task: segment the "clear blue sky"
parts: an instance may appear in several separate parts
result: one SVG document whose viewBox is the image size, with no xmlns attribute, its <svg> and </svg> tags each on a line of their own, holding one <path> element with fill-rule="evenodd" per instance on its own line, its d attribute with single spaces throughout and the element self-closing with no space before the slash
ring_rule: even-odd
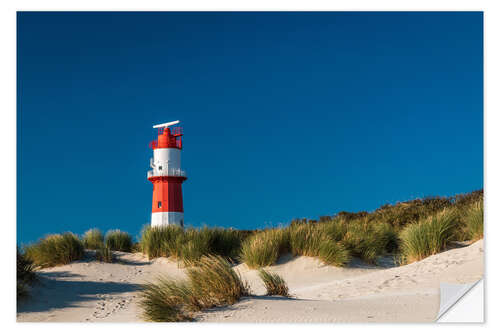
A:
<svg viewBox="0 0 500 333">
<path fill-rule="evenodd" d="M 18 26 L 17 221 L 17 243 L 28 243 L 48 233 L 71 231 L 79 234 L 95 226 L 105 231 L 116 227 L 138 236 L 141 227 L 150 221 L 152 186 L 145 178 L 152 152 L 147 144 L 156 137 L 152 124 L 180 119 L 185 132 L 182 163 L 190 178 L 183 185 L 186 224 L 194 226 L 207 225 L 250 229 L 285 223 L 296 217 L 315 218 L 343 211 L 373 210 L 381 205 L 428 195 L 450 195 L 483 188 L 483 15 L 479 13 L 338 13 L 18 13 Z"/>
</svg>

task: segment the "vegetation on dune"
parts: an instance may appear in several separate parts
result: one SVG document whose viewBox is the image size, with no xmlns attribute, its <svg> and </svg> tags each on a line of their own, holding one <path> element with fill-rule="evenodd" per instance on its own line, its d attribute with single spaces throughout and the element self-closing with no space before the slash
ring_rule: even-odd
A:
<svg viewBox="0 0 500 333">
<path fill-rule="evenodd" d="M 225 258 L 218 256 L 203 256 L 197 261 L 197 265 L 187 268 L 187 281 L 179 281 L 161 277 L 156 283 L 150 283 L 145 286 L 141 294 L 141 298 L 139 303 L 143 310 L 143 316 L 146 320 L 163 322 L 172 321 L 189 321 L 193 319 L 193 312 L 212 307 L 234 304 L 243 296 L 249 293 L 248 286 L 234 270 Z"/>
<path fill-rule="evenodd" d="M 427 218 L 414 224 L 409 225 L 400 233 L 401 241 L 401 254 L 403 263 L 409 263 L 423 259 L 431 255 L 436 254 L 445 249 L 453 238 L 454 230 L 457 226 L 458 216 L 456 209 L 446 209 L 433 216 Z"/>
<path fill-rule="evenodd" d="M 326 264 L 338 266 L 344 266 L 350 259 L 350 255 L 347 249 L 335 238 L 331 234 L 336 233 L 331 226 L 310 224 L 297 224 L 289 226 L 289 247 L 293 255 L 300 255 L 320 258 Z M 330 233 L 326 232 L 327 227 L 330 227 Z"/>
<path fill-rule="evenodd" d="M 27 258 L 33 262 L 35 266 L 44 267 L 49 267 L 67 264 L 75 260 L 81 259 L 84 252 L 82 243 L 78 237 L 72 233 L 68 232 L 61 234 L 53 234 L 39 240 L 37 243 L 27 246 L 24 251 Z"/>
<path fill-rule="evenodd" d="M 464 218 L 465 226 L 465 234 L 467 238 L 473 241 L 479 240 L 479 239 L 483 238 L 484 220 L 484 215 L 483 202 L 482 201 L 474 203 L 466 210 Z"/>
<path fill-rule="evenodd" d="M 288 254 L 315 257 L 329 265 L 345 266 L 354 256 L 368 263 L 376 264 L 379 257 L 390 253 L 401 258 L 400 263 L 410 262 L 421 259 L 444 250 L 451 241 L 474 241 L 482 238 L 484 218 L 483 203 L 483 190 L 473 192 L 447 197 L 431 197 L 413 200 L 392 205 L 384 205 L 372 212 L 341 212 L 333 216 L 321 216 L 319 220 L 295 219 L 286 227 L 250 231 L 219 228 L 182 228 L 177 226 L 155 227 L 147 226 L 142 230 L 140 242 L 134 244 L 129 234 L 119 230 L 107 231 L 105 238 L 98 229 L 88 230 L 83 236 L 81 241 L 72 233 L 50 235 L 25 248 L 25 257 L 33 262 L 34 266 L 45 267 L 66 264 L 83 256 L 83 248 L 95 249 L 97 259 L 110 263 L 113 259 L 112 251 L 140 251 L 150 258 L 163 257 L 171 257 L 188 266 L 202 265 L 202 259 L 206 256 L 220 256 L 232 261 L 243 261 L 251 268 L 260 268 L 275 264 L 283 254 Z"/>
<path fill-rule="evenodd" d="M 323 216 L 319 218 L 319 222 L 324 222 L 331 221 L 335 219 L 340 219 L 349 222 L 363 218 L 370 223 L 387 223 L 399 230 L 406 225 L 416 223 L 427 217 L 434 215 L 446 208 L 456 208 L 460 211 L 464 210 L 473 203 L 480 201 L 483 197 L 483 189 L 471 192 L 447 197 L 434 196 L 403 202 L 399 202 L 395 204 L 386 204 L 371 212 L 364 211 L 355 213 L 347 212 L 343 211 L 333 216 Z M 318 222 L 313 220 L 308 221 L 304 219 L 296 221 L 303 222 Z"/>
<path fill-rule="evenodd" d="M 126 232 L 117 229 L 115 230 L 111 230 L 106 233 L 105 242 L 105 246 L 111 250 L 116 251 L 131 252 L 133 243 L 131 235 Z"/>
<path fill-rule="evenodd" d="M 259 276 L 266 287 L 267 295 L 278 295 L 286 297 L 290 297 L 289 293 L 289 289 L 286 283 L 282 277 L 275 273 L 269 272 L 261 268 L 259 271 Z"/>
<path fill-rule="evenodd" d="M 170 322 L 191 321 L 193 318 L 192 313 L 194 310 L 191 305 L 194 301 L 194 296 L 188 282 L 172 280 L 164 277 L 159 279 L 154 283 L 147 283 L 141 293 L 141 298 L 139 304 L 143 311 L 142 315 L 145 320 L 156 322 Z"/>
<path fill-rule="evenodd" d="M 440 244 L 431 246 L 443 250 L 451 240 L 470 240 L 479 239 L 482 234 L 482 190 L 446 198 L 442 197 L 432 197 L 410 201 L 393 205 L 385 205 L 371 213 L 365 212 L 353 213 L 343 212 L 331 217 L 321 217 L 319 221 L 303 219 L 295 219 L 288 227 L 261 231 L 255 234 L 244 242 L 241 251 L 241 258 L 251 268 L 265 267 L 276 263 L 280 255 L 287 252 L 297 255 L 317 257 L 327 264 L 339 266 L 343 266 L 353 257 L 357 257 L 368 263 L 376 263 L 377 258 L 388 253 L 406 255 L 401 247 L 401 241 L 405 239 L 404 251 L 409 254 L 411 246 L 409 242 L 411 230 L 420 230 L 427 227 L 414 227 L 421 224 L 424 220 L 439 216 L 438 221 L 442 220 L 442 215 L 455 214 L 450 215 L 454 223 L 450 226 L 451 230 L 447 230 L 445 239 L 434 241 Z M 423 256 L 435 250 L 424 250 L 419 246 Z M 287 237 L 275 237 L 281 234 Z"/>
<path fill-rule="evenodd" d="M 17 299 L 21 298 L 28 295 L 28 288 L 36 279 L 36 275 L 34 272 L 34 266 L 32 261 L 30 260 L 17 248 L 17 274 L 16 278 L 17 282 Z"/>
<path fill-rule="evenodd" d="M 82 238 L 82 243 L 83 241 L 84 248 L 89 249 L 96 250 L 104 246 L 104 237 L 102 233 L 99 229 L 96 228 L 86 231 Z"/>
<path fill-rule="evenodd" d="M 114 259 L 114 257 L 111 249 L 103 244 L 102 246 L 97 249 L 96 250 L 95 255 L 97 260 L 108 263 L 112 263 Z"/>
<path fill-rule="evenodd" d="M 181 261 L 187 264 L 195 264 L 202 256 L 209 255 L 219 255 L 233 260 L 237 258 L 241 247 L 241 243 L 248 233 L 237 230 L 218 228 L 211 228 L 205 227 L 200 229 L 190 228 L 184 230 L 179 226 L 154 227 L 146 226 L 142 232 L 140 244 L 141 251 L 150 258 L 161 257 L 172 257 Z"/>
<path fill-rule="evenodd" d="M 251 268 L 256 268 L 268 266 L 276 263 L 280 255 L 289 251 L 289 234 L 288 229 L 276 228 L 278 229 L 271 229 L 260 232 L 246 239 L 241 248 L 241 259 Z"/>
<path fill-rule="evenodd" d="M 383 223 L 369 223 L 365 218 L 346 223 L 346 232 L 340 242 L 346 247 L 351 255 L 359 258 L 369 263 L 374 263 L 378 257 L 394 249 L 397 245 L 397 235 L 394 230 L 389 224 Z"/>
<path fill-rule="evenodd" d="M 241 276 L 232 268 L 230 263 L 225 259 L 219 256 L 204 256 L 198 261 L 196 266 L 188 268 L 187 273 L 193 293 L 196 295 L 197 303 L 202 308 L 209 308 L 215 306 L 228 305 L 233 304 L 243 296 L 248 295 L 249 291 L 248 285 L 242 281 Z"/>
</svg>

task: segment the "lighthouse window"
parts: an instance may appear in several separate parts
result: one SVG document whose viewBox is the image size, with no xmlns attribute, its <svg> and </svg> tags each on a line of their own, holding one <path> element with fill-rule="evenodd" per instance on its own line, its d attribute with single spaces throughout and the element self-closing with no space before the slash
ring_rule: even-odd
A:
<svg viewBox="0 0 500 333">
<path fill-rule="evenodd" d="M 159 170 L 162 170 L 162 166 L 159 166 Z"/>
<path fill-rule="evenodd" d="M 160 201 L 158 201 L 158 208 L 161 208 L 162 206 L 162 202 Z"/>
</svg>

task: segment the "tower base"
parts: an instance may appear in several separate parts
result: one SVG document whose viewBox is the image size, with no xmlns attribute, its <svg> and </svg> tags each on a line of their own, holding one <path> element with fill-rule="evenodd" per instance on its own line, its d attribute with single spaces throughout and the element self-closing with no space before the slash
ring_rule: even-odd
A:
<svg viewBox="0 0 500 333">
<path fill-rule="evenodd" d="M 161 226 L 176 225 L 182 227 L 184 226 L 184 213 L 182 212 L 154 212 L 156 213 L 152 213 L 151 222 L 151 226 Z"/>
</svg>

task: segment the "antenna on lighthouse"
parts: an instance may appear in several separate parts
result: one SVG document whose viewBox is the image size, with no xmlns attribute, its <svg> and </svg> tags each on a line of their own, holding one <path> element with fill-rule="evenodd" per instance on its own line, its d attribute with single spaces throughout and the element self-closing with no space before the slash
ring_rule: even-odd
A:
<svg viewBox="0 0 500 333">
<path fill-rule="evenodd" d="M 169 123 L 164 123 L 152 126 L 154 127 L 152 128 L 166 128 L 170 126 L 178 124 L 181 121 L 177 120 L 176 121 L 168 122 Z"/>
</svg>

